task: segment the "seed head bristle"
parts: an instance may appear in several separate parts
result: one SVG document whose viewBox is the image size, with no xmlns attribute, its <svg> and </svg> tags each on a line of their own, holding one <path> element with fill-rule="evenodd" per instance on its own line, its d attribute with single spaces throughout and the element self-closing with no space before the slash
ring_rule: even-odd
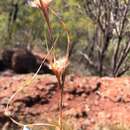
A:
<svg viewBox="0 0 130 130">
<path fill-rule="evenodd" d="M 29 1 L 28 4 L 33 7 L 38 8 L 42 8 L 40 7 L 44 6 L 44 8 L 48 7 L 48 5 L 51 4 L 49 3 L 53 1 L 51 0 L 32 0 L 34 1 Z M 41 6 L 41 4 L 42 4 L 42 5 Z"/>
<path fill-rule="evenodd" d="M 61 76 L 65 71 L 69 64 L 68 58 L 67 57 L 63 57 L 57 60 L 53 60 L 55 61 L 52 63 L 51 63 L 50 67 L 56 76 Z"/>
</svg>

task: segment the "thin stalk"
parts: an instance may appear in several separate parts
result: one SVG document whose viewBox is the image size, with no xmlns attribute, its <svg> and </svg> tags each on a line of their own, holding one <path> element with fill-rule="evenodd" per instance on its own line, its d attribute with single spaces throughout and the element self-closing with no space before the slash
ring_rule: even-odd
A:
<svg viewBox="0 0 130 130">
<path fill-rule="evenodd" d="M 49 19 L 48 14 L 49 16 L 48 11 L 49 10 L 46 9 L 42 10 L 42 12 L 45 18 L 48 28 L 49 39 L 52 45 L 53 41 L 53 39 L 52 41 L 53 37 L 52 34 L 52 30 Z"/>
<path fill-rule="evenodd" d="M 42 4 L 42 0 L 38 0 L 40 1 L 40 6 L 42 6 L 38 8 L 41 8 L 42 12 L 47 24 L 48 28 L 49 40 L 51 44 L 52 47 L 53 45 L 53 39 L 52 30 L 49 18 L 49 8 L 48 7 L 44 7 L 43 2 Z"/>
<path fill-rule="evenodd" d="M 60 111 L 59 118 L 59 122 L 60 130 L 63 130 L 63 101 L 64 89 L 64 85 L 65 75 L 60 76 L 62 77 L 62 79 L 57 77 L 58 83 L 60 90 L 60 97 L 59 110 Z"/>
<path fill-rule="evenodd" d="M 60 130 L 63 130 L 63 110 L 62 112 L 63 108 L 63 98 L 64 86 L 63 88 L 62 84 L 60 84 L 61 89 L 60 98 L 60 118 L 59 119 L 60 123 L 59 121 L 60 125 Z"/>
</svg>

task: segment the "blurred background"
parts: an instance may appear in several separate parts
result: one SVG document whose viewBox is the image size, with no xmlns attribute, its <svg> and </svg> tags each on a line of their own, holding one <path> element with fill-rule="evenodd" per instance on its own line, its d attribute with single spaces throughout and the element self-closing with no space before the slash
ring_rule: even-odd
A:
<svg viewBox="0 0 130 130">
<path fill-rule="evenodd" d="M 130 4 L 129 0 L 74 0 L 54 0 L 50 7 L 56 11 L 58 16 L 62 18 L 66 24 L 71 34 L 71 40 L 72 44 L 70 52 L 71 58 L 70 73 L 77 73 L 85 75 L 110 76 L 118 77 L 124 75 L 129 75 L 130 63 L 130 28 L 129 24 L 130 12 Z M 32 8 L 27 5 L 25 0 L 1 0 L 0 3 L 0 52 L 5 48 L 12 48 L 19 47 L 26 48 L 32 50 L 40 50 L 46 53 L 47 29 L 45 21 L 41 13 L 38 9 Z M 61 54 L 65 53 L 67 40 L 66 35 L 58 21 L 58 19 L 50 13 L 50 17 L 51 25 L 53 29 L 53 38 L 59 37 L 57 45 L 56 52 Z"/>
</svg>

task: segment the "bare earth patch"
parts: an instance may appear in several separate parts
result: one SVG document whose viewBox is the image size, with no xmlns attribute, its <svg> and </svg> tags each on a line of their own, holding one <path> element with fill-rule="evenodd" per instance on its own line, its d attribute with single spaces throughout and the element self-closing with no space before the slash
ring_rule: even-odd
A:
<svg viewBox="0 0 130 130">
<path fill-rule="evenodd" d="M 123 123 L 130 126 L 130 113 L 129 115 L 130 109 L 130 77 L 114 78 L 102 77 L 104 78 L 94 77 L 84 77 L 76 75 L 69 75 L 66 79 L 64 93 L 64 109 L 63 107 L 64 115 L 64 120 L 72 123 L 75 129 L 82 129 L 93 130 L 97 124 L 106 124 Z M 17 121 L 33 123 L 31 122 L 58 121 L 59 105 L 58 106 L 59 101 L 60 93 L 59 89 L 57 85 L 57 81 L 55 77 L 50 75 L 38 75 L 31 85 L 25 87 L 24 90 L 17 95 L 11 104 L 10 109 L 13 114 L 13 116 Z M 27 75 L 1 75 L 0 78 L 0 130 L 6 122 L 10 122 L 8 118 L 4 116 L 4 109 L 9 98 L 16 90 L 28 80 L 32 79 L 32 73 Z"/>
</svg>

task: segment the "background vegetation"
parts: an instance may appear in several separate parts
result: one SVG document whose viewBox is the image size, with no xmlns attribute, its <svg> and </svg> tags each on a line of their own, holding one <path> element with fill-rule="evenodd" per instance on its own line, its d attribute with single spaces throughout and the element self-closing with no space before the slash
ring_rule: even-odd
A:
<svg viewBox="0 0 130 130">
<path fill-rule="evenodd" d="M 67 26 L 71 33 L 72 46 L 71 55 L 72 64 L 71 68 L 71 72 L 76 72 L 89 75 L 110 76 L 120 76 L 124 74 L 129 74 L 130 63 L 129 62 L 130 40 L 129 24 L 130 4 L 129 0 L 75 0 L 54 0 L 51 6 L 57 13 L 65 22 Z M 47 28 L 43 18 L 41 20 L 41 14 L 39 10 L 30 7 L 26 4 L 26 0 L 1 0 L 0 3 L 0 48 L 11 47 L 17 47 L 15 46 L 25 47 L 31 49 L 39 48 L 45 51 L 46 33 Z M 54 37 L 60 36 L 58 47 L 57 51 L 62 53 L 65 48 L 66 42 L 66 37 L 57 20 L 54 16 L 50 14 L 51 19 Z"/>
</svg>

